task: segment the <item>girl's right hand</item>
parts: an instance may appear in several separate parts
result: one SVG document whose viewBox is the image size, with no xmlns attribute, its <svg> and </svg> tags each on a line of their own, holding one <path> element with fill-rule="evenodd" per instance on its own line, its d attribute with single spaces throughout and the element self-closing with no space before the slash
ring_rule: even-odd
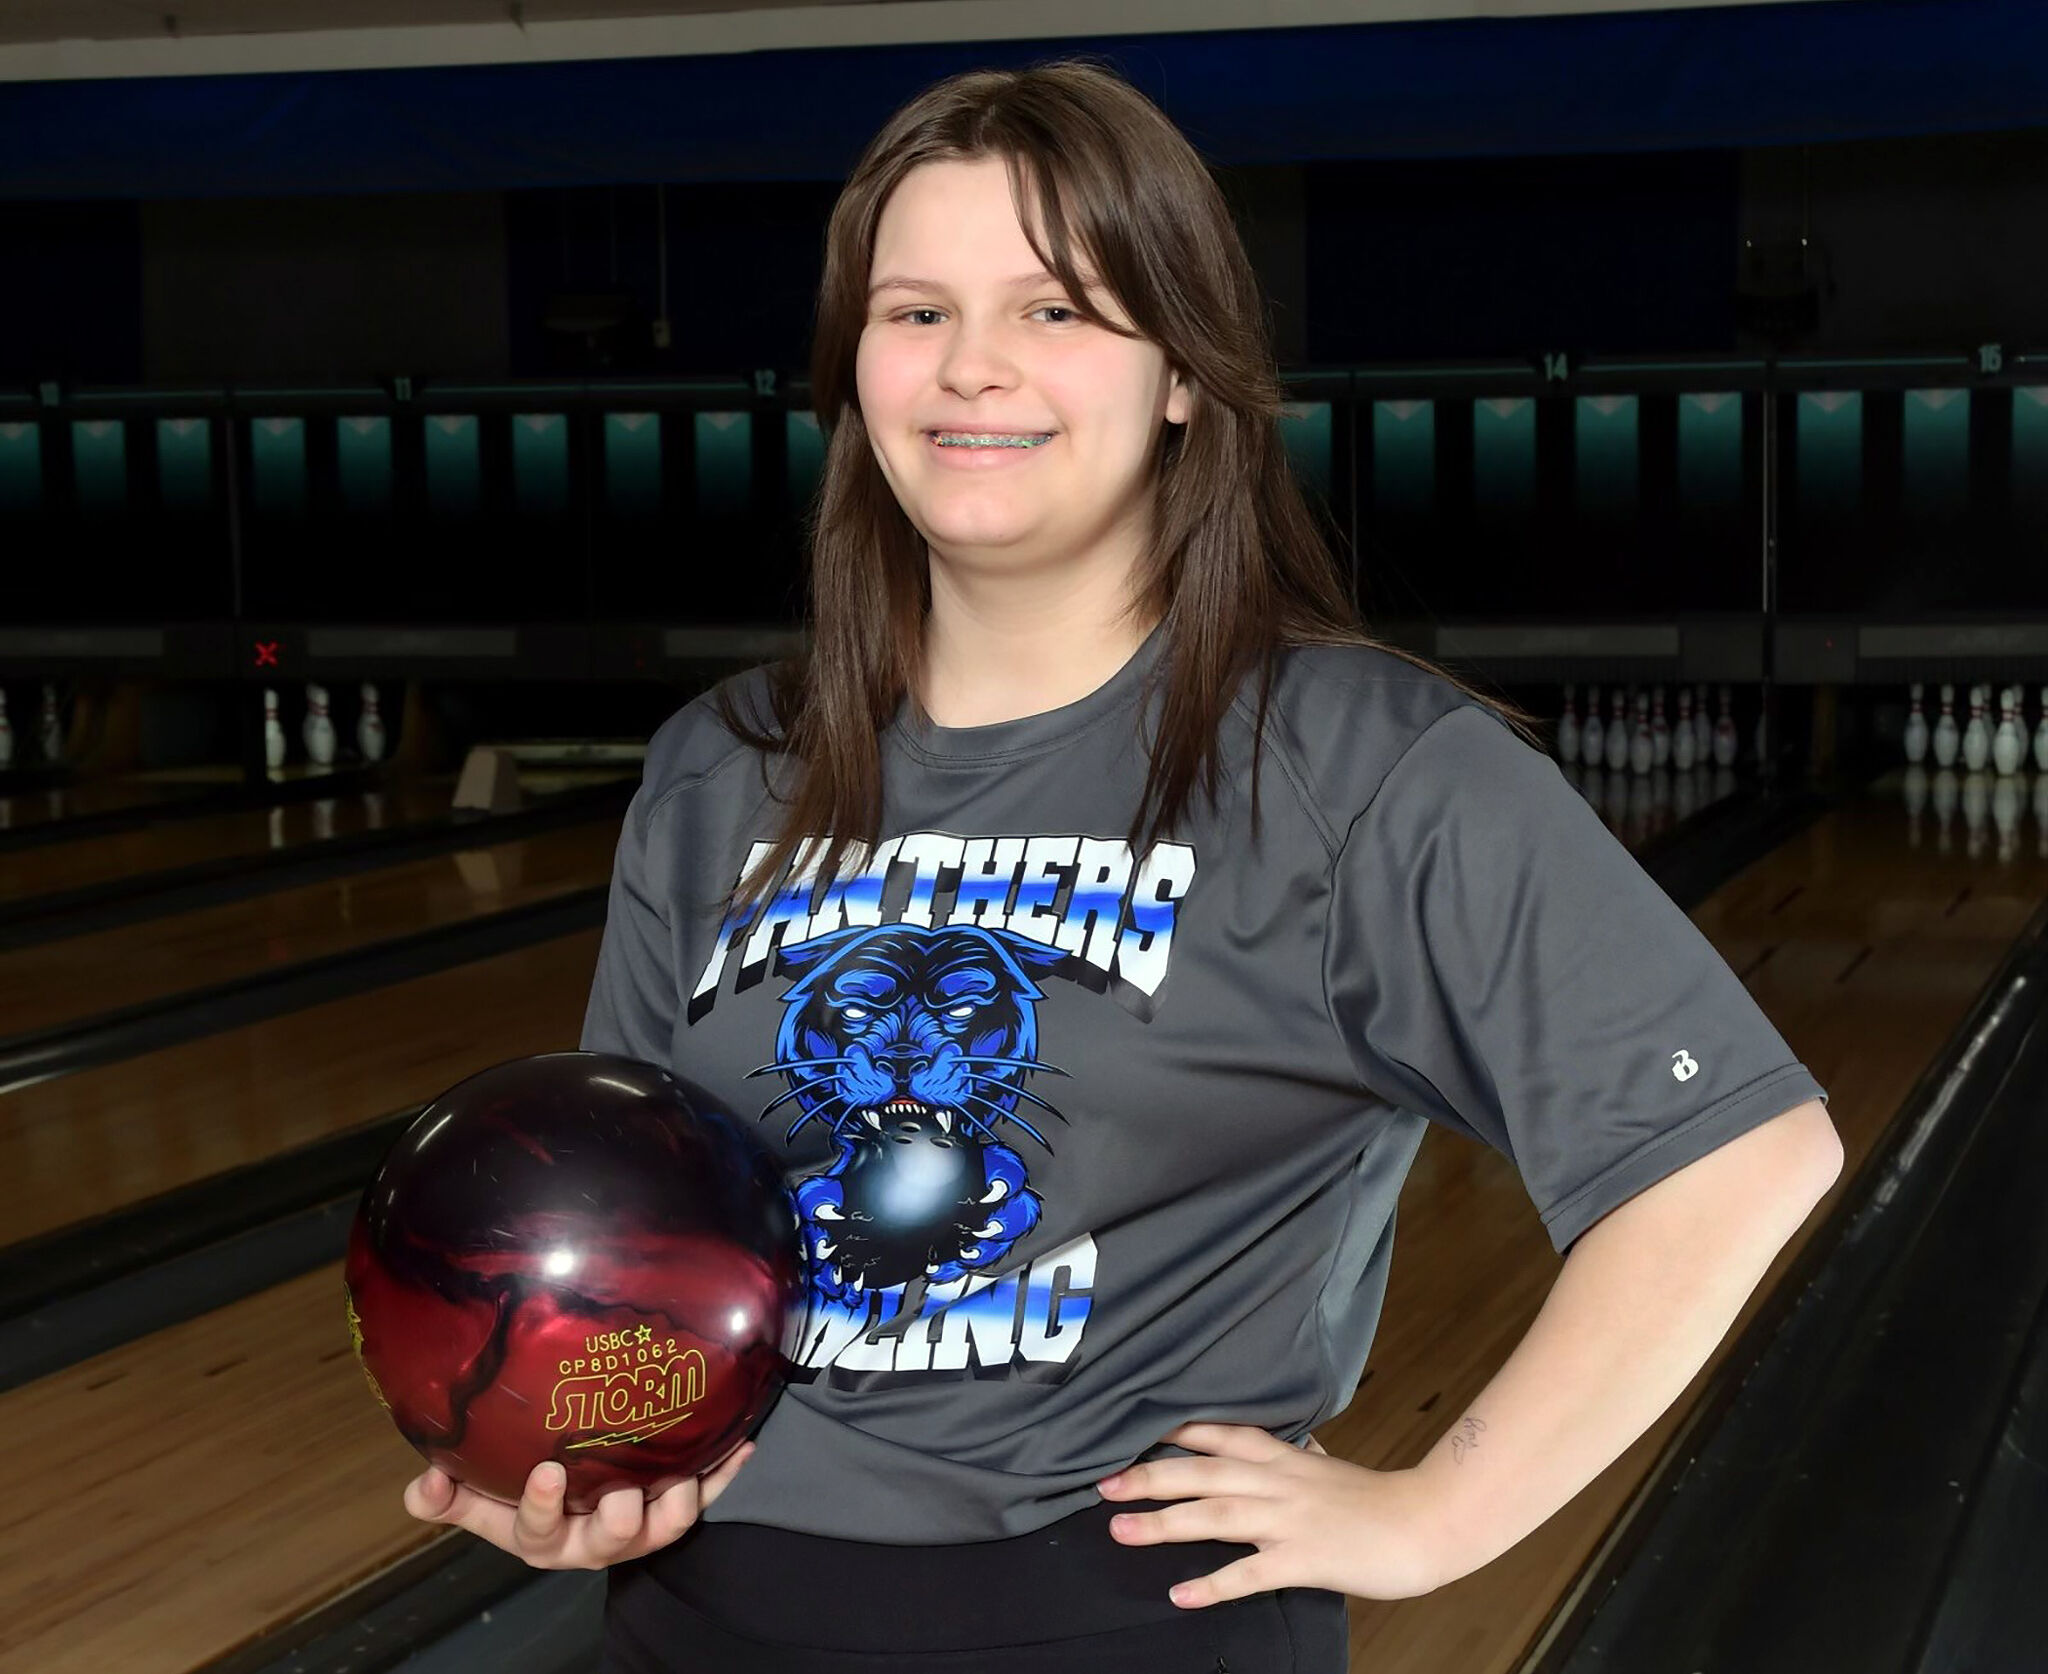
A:
<svg viewBox="0 0 2048 1674">
<path fill-rule="evenodd" d="M 756 1446 L 744 1441 L 711 1471 L 677 1484 L 651 1500 L 637 1487 L 622 1487 L 603 1495 L 593 1513 L 576 1514 L 564 1512 L 565 1476 L 559 1463 L 542 1463 L 531 1473 L 517 1508 L 484 1496 L 433 1467 L 407 1485 L 404 1497 L 405 1510 L 416 1519 L 460 1526 L 539 1569 L 598 1569 L 641 1557 L 678 1539 L 731 1482 Z"/>
</svg>

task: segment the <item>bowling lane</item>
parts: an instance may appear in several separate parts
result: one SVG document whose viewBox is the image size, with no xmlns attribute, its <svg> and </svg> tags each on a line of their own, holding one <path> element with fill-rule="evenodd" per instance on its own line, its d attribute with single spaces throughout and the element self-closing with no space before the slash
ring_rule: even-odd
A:
<svg viewBox="0 0 2048 1674">
<path fill-rule="evenodd" d="M 29 1238 L 411 1108 L 476 1070 L 513 1057 L 576 1046 L 600 934 L 592 929 L 125 1060 L 29 1085 L 0 1098 L 0 1177 L 9 1238 Z"/>
<path fill-rule="evenodd" d="M 145 808 L 174 808 L 179 803 L 195 801 L 221 788 L 218 784 L 184 782 L 136 776 L 73 780 L 37 787 L 18 771 L 14 775 L 0 774 L 0 831 L 25 829 L 54 822 Z"/>
<path fill-rule="evenodd" d="M 453 780 L 442 778 L 408 782 L 391 788 L 151 824 L 128 830 L 16 850 L 0 846 L 0 904 L 231 857 L 252 857 L 339 837 L 442 819 L 448 814 Z"/>
<path fill-rule="evenodd" d="M 405 1517 L 397 1495 L 414 1467 L 347 1354 L 336 1265 L 0 1396 L 0 1415 L 33 1467 L 26 1497 L 55 1506 L 42 1481 L 87 1485 L 64 1506 L 65 1526 L 17 1520 L 0 1538 L 7 1573 L 36 1577 L 32 1607 L 0 1622 L 0 1671 L 189 1670 L 416 1548 L 426 1534 Z M 2018 858 L 2004 871 L 1908 848 L 1903 808 L 1877 801 L 1835 814 L 1732 880 L 1694 914 L 1833 1092 L 1852 1174 L 1996 967 L 2048 882 L 2048 861 Z M 1538 1309 L 1559 1265 L 1513 1170 L 1480 1146 L 1432 1131 L 1404 1193 L 1392 1285 L 1366 1380 L 1350 1410 L 1320 1433 L 1331 1451 L 1385 1469 L 1413 1462 L 1493 1373 Z M 408 984 L 371 1034 L 324 1035 L 324 1029 L 361 1027 L 361 1013 L 337 1014 L 302 1037 L 250 1039 L 188 1099 L 176 1091 L 201 1065 L 157 1065 L 156 1080 L 178 1104 L 151 1136 L 184 1133 L 206 1103 L 246 1113 L 219 1126 L 224 1148 L 266 1112 L 325 1104 L 304 1126 L 400 1107 L 486 1061 L 572 1040 L 596 944 L 590 935 L 465 970 L 469 983 Z M 1546 1527 L 1488 1568 L 1423 1600 L 1352 1604 L 1354 1667 L 1384 1674 L 1510 1671 L 1697 1395 L 1698 1389 Z M 89 1088 L 47 1118 L 60 1129 L 90 1112 Z M 484 1041 L 465 1040 L 441 1012 L 458 1003 Z M 49 1553 L 98 1554 L 53 1580 Z M 33 1189 L 47 1192 L 73 1159 L 52 1161 Z M 190 1173 L 230 1165 L 227 1151 L 191 1162 Z M 106 1153 L 128 1137 L 110 1130 L 88 1143 Z M 502 1014 L 508 1000 L 530 1005 L 523 1021 Z M 364 1041 L 337 1063 L 336 1040 Z"/>
<path fill-rule="evenodd" d="M 2048 827 L 2036 831 L 2001 865 L 1981 843 L 1979 859 L 1917 834 L 1894 782 L 1816 823 L 1719 889 L 1691 915 L 1831 1094 L 1831 1111 L 1848 1155 L 1841 1180 L 1780 1259 L 1727 1338 L 1737 1337 L 1851 1182 L 2048 893 Z M 1561 1266 L 1511 1165 L 1478 1144 L 1432 1129 L 1403 1192 L 1390 1291 L 1365 1381 L 1351 1407 L 1319 1434 L 1328 1450 L 1376 1469 L 1414 1465 L 1499 1368 L 1534 1318 Z M 1478 1572 L 1419 1600 L 1351 1602 L 1352 1667 L 1378 1674 L 1511 1674 L 1706 1387 L 1725 1348 L 1658 1422 L 1575 1500 L 1515 1548 Z"/>
<path fill-rule="evenodd" d="M 0 1396 L 0 1411 L 30 1448 L 19 1513 L 0 1524 L 0 1573 L 8 1577 L 8 1608 L 0 1613 L 0 1674 L 187 1674 L 326 1601 L 444 1533 L 405 1516 L 399 1494 L 420 1464 L 373 1399 L 349 1347 L 339 1263 Z"/>
<path fill-rule="evenodd" d="M 504 843 L 482 846 L 94 933 L 0 954 L 0 1025 L 9 1036 L 29 1034 L 248 975 L 293 965 L 607 885 L 619 826 L 613 818 Z"/>
<path fill-rule="evenodd" d="M 1645 774 L 1572 764 L 1560 769 L 1614 834 L 1631 850 L 1640 850 L 1694 815 L 1733 795 L 1739 784 L 1733 769 L 1699 765 L 1684 772 L 1668 769 Z"/>
</svg>

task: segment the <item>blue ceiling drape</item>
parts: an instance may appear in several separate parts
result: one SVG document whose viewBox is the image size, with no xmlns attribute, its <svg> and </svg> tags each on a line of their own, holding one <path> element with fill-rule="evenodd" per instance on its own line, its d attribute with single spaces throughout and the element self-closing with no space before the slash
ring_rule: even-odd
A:
<svg viewBox="0 0 2048 1674">
<path fill-rule="evenodd" d="M 522 188 L 639 181 L 839 179 L 889 111 L 926 83 L 964 67 L 1022 65 L 1069 50 L 1104 56 L 1161 104 L 1214 164 L 1728 148 L 2048 124 L 2048 0 L 1827 0 L 1810 4 L 1010 42 L 843 48 L 528 65 L 0 84 L 0 198 L 73 199 Z"/>
</svg>

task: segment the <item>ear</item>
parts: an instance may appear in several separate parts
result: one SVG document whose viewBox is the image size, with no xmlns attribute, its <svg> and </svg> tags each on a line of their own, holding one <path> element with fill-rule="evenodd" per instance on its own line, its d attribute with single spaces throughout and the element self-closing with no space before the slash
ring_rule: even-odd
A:
<svg viewBox="0 0 2048 1674">
<path fill-rule="evenodd" d="M 1177 425 L 1186 425 L 1192 406 L 1193 392 L 1191 383 L 1177 370 L 1170 370 L 1170 390 L 1165 412 L 1166 422 Z"/>
</svg>

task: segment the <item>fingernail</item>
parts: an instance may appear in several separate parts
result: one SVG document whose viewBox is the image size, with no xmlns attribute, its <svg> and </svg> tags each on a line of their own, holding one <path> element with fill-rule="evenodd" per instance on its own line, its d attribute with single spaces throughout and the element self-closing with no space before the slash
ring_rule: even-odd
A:
<svg viewBox="0 0 2048 1674">
<path fill-rule="evenodd" d="M 1178 1585 L 1170 1589 L 1169 1596 L 1171 1601 L 1179 1606 L 1184 1606 L 1189 1603 L 1191 1596 L 1190 1590 L 1186 1587 Z"/>
<path fill-rule="evenodd" d="M 563 1490 L 566 1484 L 566 1472 L 562 1466 L 556 1463 L 549 1463 L 541 1467 L 541 1485 L 549 1491 Z"/>
<path fill-rule="evenodd" d="M 1116 1473 L 1099 1481 L 1098 1486 L 1099 1490 L 1107 1492 L 1114 1492 L 1122 1486 L 1122 1473 Z"/>
</svg>

